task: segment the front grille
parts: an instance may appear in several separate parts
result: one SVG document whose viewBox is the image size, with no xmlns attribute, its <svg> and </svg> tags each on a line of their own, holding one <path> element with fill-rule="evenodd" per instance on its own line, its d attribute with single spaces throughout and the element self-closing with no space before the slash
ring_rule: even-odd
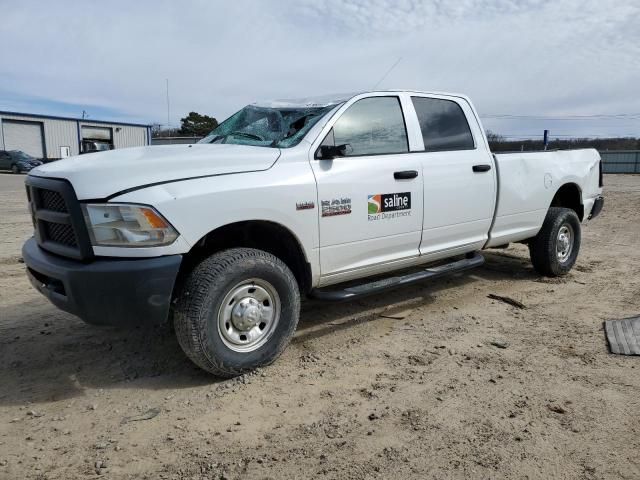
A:
<svg viewBox="0 0 640 480">
<path fill-rule="evenodd" d="M 42 208 L 53 211 L 60 212 L 67 212 L 66 204 L 61 194 L 52 190 L 48 190 L 40 189 L 39 193 L 41 200 Z"/>
<path fill-rule="evenodd" d="M 71 225 L 48 222 L 43 222 L 46 230 L 46 236 L 50 241 L 73 247 L 78 247 L 75 233 Z"/>
<path fill-rule="evenodd" d="M 70 184 L 64 180 L 50 179 L 29 176 L 26 181 L 27 195 L 34 225 L 36 239 L 40 247 L 56 254 L 80 260 L 86 260 L 92 256 L 92 250 L 80 205 Z"/>
</svg>

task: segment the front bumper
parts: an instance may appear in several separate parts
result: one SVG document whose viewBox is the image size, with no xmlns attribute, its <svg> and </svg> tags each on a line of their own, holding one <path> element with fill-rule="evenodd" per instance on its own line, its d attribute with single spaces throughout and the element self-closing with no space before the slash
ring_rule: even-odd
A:
<svg viewBox="0 0 640 480">
<path fill-rule="evenodd" d="M 590 220 L 598 216 L 602 210 L 604 205 L 604 197 L 602 196 L 598 196 L 595 200 L 592 208 L 588 218 Z"/>
<path fill-rule="evenodd" d="M 51 254 L 39 247 L 35 239 L 31 238 L 23 246 L 22 253 L 28 276 L 33 286 L 59 308 L 74 315 L 91 324 L 125 326 L 163 324 L 168 317 L 173 288 L 182 260 L 181 255 L 136 259 L 108 258 L 98 259 L 88 263 L 72 260 Z"/>
</svg>

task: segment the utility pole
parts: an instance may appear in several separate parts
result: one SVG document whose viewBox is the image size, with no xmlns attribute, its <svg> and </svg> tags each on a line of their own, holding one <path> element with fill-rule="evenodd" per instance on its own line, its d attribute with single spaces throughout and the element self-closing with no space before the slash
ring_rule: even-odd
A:
<svg viewBox="0 0 640 480">
<path fill-rule="evenodd" d="M 169 88 L 169 81 L 167 77 L 166 82 L 166 93 L 167 113 L 167 127 L 170 128 L 170 107 Z"/>
<path fill-rule="evenodd" d="M 546 151 L 548 146 L 549 140 L 549 130 L 545 129 L 544 131 L 543 138 L 544 150 Z"/>
</svg>

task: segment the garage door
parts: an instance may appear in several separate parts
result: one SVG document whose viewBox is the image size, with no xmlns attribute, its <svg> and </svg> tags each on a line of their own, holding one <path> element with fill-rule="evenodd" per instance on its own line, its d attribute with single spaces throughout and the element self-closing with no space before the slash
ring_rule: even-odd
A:
<svg viewBox="0 0 640 480">
<path fill-rule="evenodd" d="M 107 141 L 111 141 L 112 133 L 111 128 L 107 127 L 82 126 L 81 129 L 83 139 L 102 140 Z"/>
<path fill-rule="evenodd" d="M 3 120 L 2 124 L 5 146 L 5 150 L 20 150 L 36 158 L 44 158 L 44 148 L 43 127 L 41 122 L 32 122 L 8 120 Z"/>
</svg>

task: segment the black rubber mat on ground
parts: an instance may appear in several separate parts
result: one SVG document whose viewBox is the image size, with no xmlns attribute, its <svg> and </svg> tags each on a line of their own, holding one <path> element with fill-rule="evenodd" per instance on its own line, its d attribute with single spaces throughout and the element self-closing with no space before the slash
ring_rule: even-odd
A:
<svg viewBox="0 0 640 480">
<path fill-rule="evenodd" d="M 611 352 L 615 354 L 628 355 L 640 355 L 640 317 L 635 317 L 619 320 L 613 320 L 605 321 L 605 331 L 610 347 Z"/>
</svg>

